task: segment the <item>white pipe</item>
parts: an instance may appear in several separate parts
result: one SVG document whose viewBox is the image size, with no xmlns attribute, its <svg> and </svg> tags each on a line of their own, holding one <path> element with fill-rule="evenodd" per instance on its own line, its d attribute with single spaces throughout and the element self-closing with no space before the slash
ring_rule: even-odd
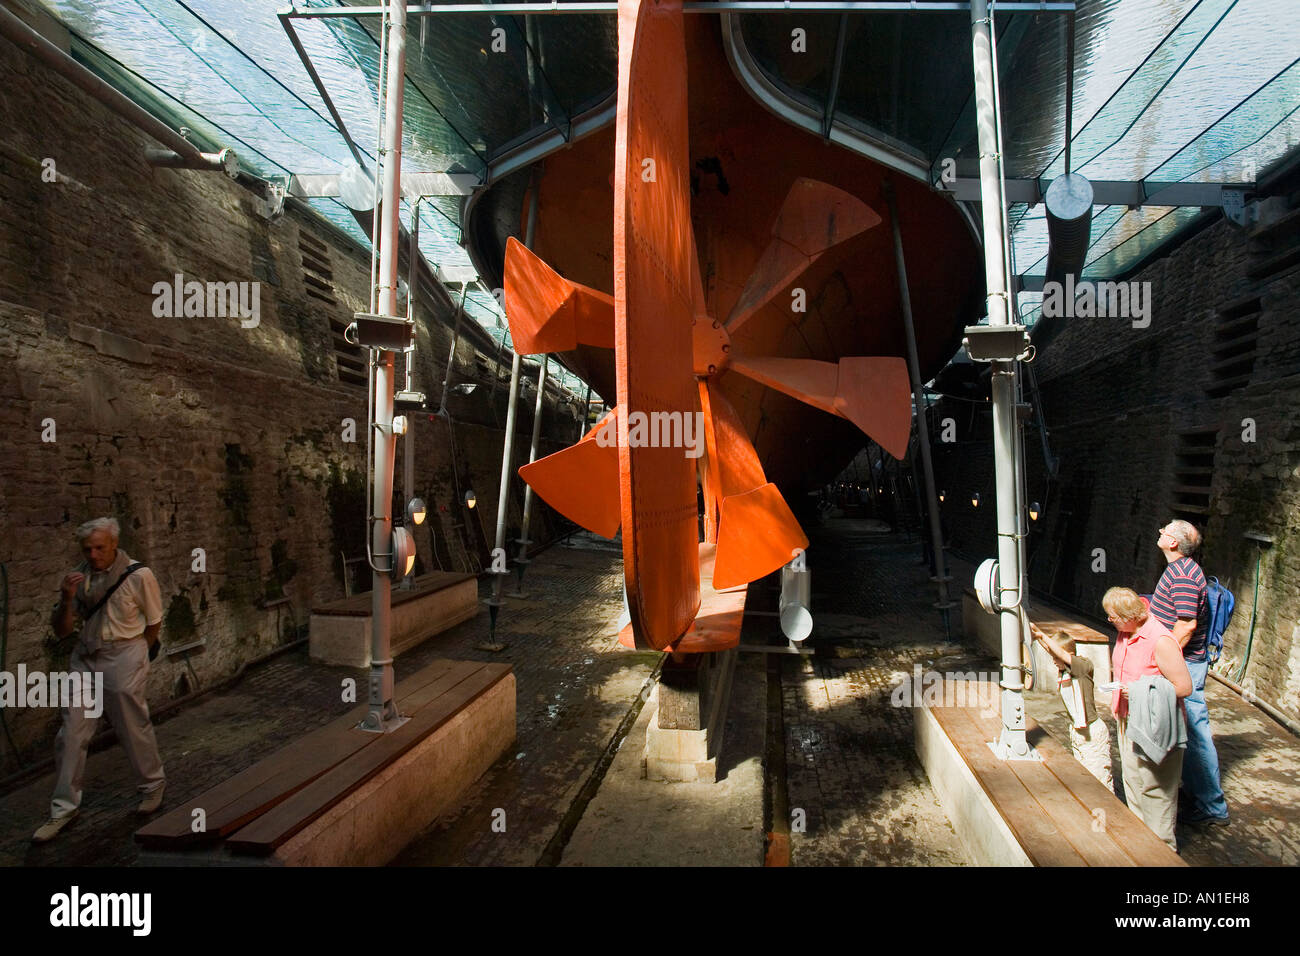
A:
<svg viewBox="0 0 1300 956">
<path fill-rule="evenodd" d="M 392 3 L 389 23 L 387 61 L 384 79 L 388 90 L 383 112 L 384 145 L 378 275 L 378 310 L 380 315 L 395 316 L 397 311 L 400 217 L 400 166 L 401 162 L 406 26 L 406 9 L 403 3 Z M 387 566 L 392 568 L 392 497 L 394 478 L 395 442 L 392 427 L 394 396 L 394 353 L 386 349 L 378 354 L 375 365 L 374 432 L 371 544 L 374 556 L 389 555 Z M 369 730 L 386 730 L 398 716 L 393 698 L 394 680 L 391 656 L 391 573 L 372 570 L 372 626 L 369 712 L 364 724 Z"/>
<path fill-rule="evenodd" d="M 1031 755 L 1026 738 L 1021 661 L 1021 583 L 1018 534 L 1016 472 L 1017 451 L 1014 389 L 1015 363 L 998 361 L 992 367 L 992 393 L 999 565 L 1002 584 L 1000 622 L 1002 657 L 1001 703 L 1002 725 L 998 751 L 1005 757 L 1022 759 Z M 973 0 L 970 5 L 981 193 L 988 316 L 991 327 L 1009 325 L 1002 207 L 1004 202 L 997 150 L 995 91 L 987 0 Z"/>
<path fill-rule="evenodd" d="M 513 352 L 506 425 L 505 430 L 493 559 L 495 563 L 496 555 L 504 553 L 505 526 L 509 491 L 509 481 L 513 457 L 513 449 L 521 356 Z M 501 572 L 495 576 L 493 584 L 493 600 L 499 606 L 505 573 Z"/>
</svg>

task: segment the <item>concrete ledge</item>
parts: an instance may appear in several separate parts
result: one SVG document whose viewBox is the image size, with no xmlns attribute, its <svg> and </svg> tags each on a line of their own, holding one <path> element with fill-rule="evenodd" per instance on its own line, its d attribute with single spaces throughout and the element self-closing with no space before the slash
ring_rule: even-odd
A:
<svg viewBox="0 0 1300 956">
<path fill-rule="evenodd" d="M 967 854 L 978 866 L 1032 866 L 1031 862 L 962 757 L 929 708 L 917 707 L 914 714 L 914 743 L 918 757 Z"/>
<path fill-rule="evenodd" d="M 289 840 L 262 864 L 300 866 L 374 866 L 386 864 L 441 814 L 453 808 L 460 795 L 512 746 L 516 735 L 516 681 L 511 672 L 426 739 Z"/>
<path fill-rule="evenodd" d="M 471 575 L 435 574 L 418 578 L 414 595 L 393 590 L 391 649 L 394 658 L 433 636 L 475 616 L 479 609 L 477 580 Z M 371 664 L 371 619 L 367 603 L 360 613 L 356 609 L 360 599 L 369 602 L 369 593 L 313 608 L 310 618 L 309 654 L 312 659 L 328 664 L 361 668 Z"/>
</svg>

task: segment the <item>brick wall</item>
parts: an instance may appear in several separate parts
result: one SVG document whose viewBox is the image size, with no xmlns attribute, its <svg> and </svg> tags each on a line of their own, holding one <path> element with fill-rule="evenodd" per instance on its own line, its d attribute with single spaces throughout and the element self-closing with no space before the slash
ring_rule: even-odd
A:
<svg viewBox="0 0 1300 956">
<path fill-rule="evenodd" d="M 1155 544 L 1159 528 L 1175 514 L 1191 519 L 1205 532 L 1202 565 L 1234 591 L 1238 602 L 1219 670 L 1230 675 L 1241 665 L 1249 636 L 1258 546 L 1242 536 L 1247 530 L 1273 536 L 1276 543 L 1261 555 L 1259 609 L 1245 678 L 1258 696 L 1292 715 L 1300 715 L 1300 268 L 1294 255 L 1300 231 L 1278 220 L 1296 206 L 1293 182 L 1268 201 L 1271 226 L 1242 229 L 1221 219 L 1130 279 L 1151 283 L 1153 305 L 1151 327 L 1136 330 L 1123 318 L 1065 319 L 1034 362 L 1052 453 L 1060 458 L 1059 477 L 1049 483 L 1037 429 L 1026 429 L 1028 497 L 1044 506 L 1029 543 L 1032 587 L 1101 619 L 1100 597 L 1112 585 L 1150 592 L 1166 564 Z M 957 443 L 936 445 L 936 481 L 949 492 L 943 510 L 954 548 L 979 558 L 996 554 L 990 409 L 985 403 L 944 400 L 936 414 L 957 424 Z M 1254 364 L 1229 369 L 1243 380 L 1224 392 L 1211 369 L 1241 326 L 1250 326 L 1255 345 L 1227 348 L 1229 354 L 1255 354 Z M 982 492 L 982 506 L 971 509 L 970 491 Z M 1104 552 L 1105 570 L 1100 569 L 1096 548 Z"/>
<path fill-rule="evenodd" d="M 151 168 L 141 157 L 151 140 L 7 43 L 0 44 L 0 365 L 0 428 L 0 557 L 8 576 L 7 668 L 47 669 L 59 663 L 44 642 L 59 580 L 79 558 L 73 530 L 88 518 L 111 513 L 123 524 L 122 547 L 155 570 L 163 595 L 165 646 L 205 641 L 189 658 L 200 684 L 212 683 L 293 636 L 312 604 L 343 596 L 340 554 L 363 555 L 366 389 L 339 380 L 331 325 L 368 306 L 369 257 L 321 221 L 291 208 L 272 222 L 256 214 L 252 193 L 219 173 Z M 446 420 L 416 416 L 416 489 L 428 502 L 431 518 L 417 533 L 421 568 L 469 569 L 486 560 L 495 522 L 509 364 L 506 353 L 498 383 L 448 401 L 455 426 L 455 476 Z M 153 286 L 178 274 L 201 281 L 260 282 L 260 323 L 245 329 L 237 318 L 157 318 Z M 419 302 L 417 385 L 437 402 L 451 338 L 449 300 Z M 39 756 L 58 719 L 56 711 L 10 711 L 7 720 L 20 749 Z M 490 383 L 498 355 L 460 338 L 456 378 Z M 573 440 L 576 410 L 556 407 L 553 395 L 544 410 L 544 454 Z M 163 654 L 154 665 L 148 694 L 155 705 L 173 696 L 187 663 Z M 328 260 L 332 290 L 304 281 L 303 247 Z M 526 459 L 533 414 L 531 400 L 521 402 L 516 449 Z M 518 538 L 522 484 L 514 477 L 509 538 Z M 530 537 L 545 542 L 557 524 L 543 506 Z M 41 161 L 52 158 L 59 181 L 44 182 Z M 472 486 L 479 506 L 468 513 L 460 495 Z M 356 421 L 356 442 L 344 442 L 344 419 Z M 6 742 L 0 773 L 16 765 Z M 204 549 L 206 571 L 194 571 L 196 549 Z M 283 595 L 290 605 L 263 606 Z M 401 453 L 395 486 L 402 493 Z"/>
</svg>

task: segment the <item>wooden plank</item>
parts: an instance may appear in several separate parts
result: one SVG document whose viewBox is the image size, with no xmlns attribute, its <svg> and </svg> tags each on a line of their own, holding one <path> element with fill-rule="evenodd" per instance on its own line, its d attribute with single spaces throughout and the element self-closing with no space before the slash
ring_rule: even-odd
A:
<svg viewBox="0 0 1300 956">
<path fill-rule="evenodd" d="M 438 697 L 395 731 L 377 738 L 376 742 L 321 776 L 231 836 L 226 845 L 236 852 L 267 855 L 381 770 L 435 731 L 470 703 L 511 672 L 509 664 L 480 664 L 473 673 L 444 687 Z"/>
<path fill-rule="evenodd" d="M 1132 866 L 1135 862 L 1117 846 L 1107 830 L 1093 830 L 1097 820 L 1092 813 L 1093 807 L 1100 807 L 1106 812 L 1105 821 L 1120 812 L 1113 794 L 1107 794 L 1102 786 L 1089 774 L 1097 789 L 1084 792 L 1091 803 L 1081 801 L 1072 790 L 1064 786 L 1056 773 L 1057 765 L 1072 764 L 1087 773 L 1072 754 L 1041 731 L 1038 740 L 1030 740 L 1044 761 L 1009 761 L 1005 764 L 1019 779 L 1049 819 L 1056 825 L 1061 839 L 1065 840 L 1088 866 Z M 986 734 L 990 729 L 986 721 L 984 727 Z"/>
<path fill-rule="evenodd" d="M 1120 865 L 1155 866 L 1185 866 L 1186 864 L 1127 807 L 1076 760 L 1072 756 L 1067 760 L 1052 760 L 1049 765 L 1053 775 L 1086 807 L 1101 805 L 1105 812 L 1105 832 L 1117 848 L 1132 862 Z M 1030 717 L 1027 721 L 1027 732 L 1035 746 L 1043 746 L 1041 738 L 1048 734 Z M 1064 749 L 1060 744 L 1053 741 L 1057 749 Z"/>
<path fill-rule="evenodd" d="M 1073 848 L 1061 838 L 1057 829 L 1016 775 L 992 753 L 980 727 L 966 707 L 935 707 L 931 711 L 951 740 L 1033 864 L 1037 866 L 1082 866 L 1086 863 Z"/>
<path fill-rule="evenodd" d="M 391 594 L 391 606 L 395 607 L 412 600 L 423 597 L 454 586 L 474 576 L 464 573 L 433 571 L 416 578 L 414 588 L 407 590 L 393 588 Z M 346 616 L 370 616 L 372 607 L 371 593 L 368 591 L 354 596 L 314 606 L 310 609 L 312 614 L 324 614 Z"/>
<path fill-rule="evenodd" d="M 275 772 L 273 778 L 224 807 L 215 815 L 208 818 L 209 833 L 216 829 L 222 839 L 243 827 L 305 786 L 380 739 L 379 735 L 358 730 L 356 726 L 368 708 L 361 708 L 361 714 L 340 730 L 333 728 L 331 733 L 317 737 L 310 734 L 267 758 Z M 399 713 L 413 717 L 422 708 L 442 694 L 444 685 L 474 673 L 479 668 L 475 662 L 456 661 L 428 683 L 403 696 L 396 696 Z"/>
<path fill-rule="evenodd" d="M 175 848 L 216 842 L 380 737 L 354 730 L 367 713 L 368 705 L 362 703 L 337 719 L 287 745 L 174 810 L 146 824 L 135 833 L 136 841 L 148 847 Z M 401 710 L 421 706 L 429 699 L 428 689 L 456 668 L 463 675 L 473 672 L 473 663 L 439 659 L 399 683 L 394 692 Z M 193 832 L 193 810 L 204 810 L 206 831 Z"/>
</svg>

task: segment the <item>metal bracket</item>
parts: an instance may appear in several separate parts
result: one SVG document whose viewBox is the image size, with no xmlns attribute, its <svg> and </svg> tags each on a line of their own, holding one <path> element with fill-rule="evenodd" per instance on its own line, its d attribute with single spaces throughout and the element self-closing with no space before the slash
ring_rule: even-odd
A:
<svg viewBox="0 0 1300 956">
<path fill-rule="evenodd" d="M 1017 324 L 1005 325 L 969 326 L 964 329 L 963 345 L 972 360 L 982 362 L 1005 361 L 1015 361 L 1027 352 L 1030 345 L 1026 326 Z"/>
<path fill-rule="evenodd" d="M 1247 192 L 1254 188 L 1252 184 L 1239 187 L 1231 186 L 1224 186 L 1222 193 L 1222 208 L 1224 216 L 1240 228 L 1253 224 L 1257 216 L 1257 208 L 1254 203 L 1247 205 L 1245 199 Z"/>
<path fill-rule="evenodd" d="M 252 200 L 254 210 L 258 215 L 267 220 L 275 220 L 283 214 L 285 200 L 287 193 L 285 186 L 274 182 L 268 182 L 265 186 L 265 197 L 253 195 Z"/>
<path fill-rule="evenodd" d="M 413 345 L 414 337 L 414 323 L 408 322 L 405 318 L 364 313 L 355 313 L 354 318 L 356 344 L 361 347 L 389 351 L 404 351 Z"/>
</svg>

